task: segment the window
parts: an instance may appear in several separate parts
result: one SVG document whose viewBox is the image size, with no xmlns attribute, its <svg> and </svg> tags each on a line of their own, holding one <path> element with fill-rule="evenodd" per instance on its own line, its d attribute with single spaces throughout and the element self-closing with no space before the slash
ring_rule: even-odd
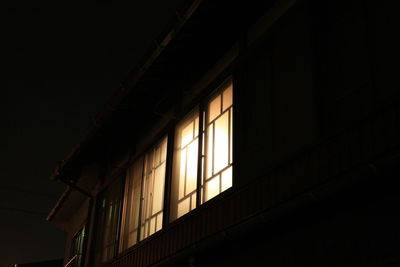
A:
<svg viewBox="0 0 400 267">
<path fill-rule="evenodd" d="M 185 117 L 176 128 L 172 181 L 171 204 L 171 220 L 177 219 L 195 208 L 199 204 L 206 202 L 232 186 L 232 166 L 233 162 L 232 153 L 233 99 L 233 92 L 232 83 L 229 79 L 206 104 L 204 110 L 197 108 Z"/>
<path fill-rule="evenodd" d="M 232 186 L 232 163 L 233 165 L 232 148 L 233 105 L 233 94 L 232 83 L 230 82 L 224 88 L 224 90 L 217 95 L 208 103 L 205 115 L 206 119 L 205 120 L 205 153 L 203 153 L 205 160 L 205 171 L 203 175 L 202 184 L 202 203 L 214 197 Z"/>
<path fill-rule="evenodd" d="M 212 97 L 188 114 L 176 127 L 174 141 L 174 148 L 172 162 L 172 168 L 170 218 L 174 220 L 184 215 L 203 203 L 211 199 L 232 186 L 232 170 L 233 160 L 232 156 L 233 102 L 233 91 L 231 79 L 222 85 Z M 146 153 L 137 159 L 128 169 L 126 173 L 125 186 L 119 245 L 120 252 L 136 244 L 149 236 L 162 229 L 164 208 L 164 195 L 167 164 L 167 137 L 165 137 Z M 115 251 L 115 236 L 108 237 L 107 226 L 102 243 L 104 261 L 115 255 L 108 251 Z M 104 202 L 110 203 L 103 208 L 104 218 L 114 215 L 110 210 L 113 202 Z M 105 226 L 109 225 L 104 222 Z"/>
<path fill-rule="evenodd" d="M 118 229 L 119 229 L 122 188 L 121 179 L 118 179 L 110 185 L 110 187 L 99 196 L 97 208 L 98 212 L 96 232 L 95 265 L 98 266 L 112 259 L 116 254 L 118 239 Z"/>
<path fill-rule="evenodd" d="M 175 142 L 174 160 L 172 188 L 172 200 L 173 204 L 171 210 L 171 218 L 178 218 L 183 215 L 192 210 L 196 207 L 197 196 L 198 166 L 199 133 L 199 112 L 196 110 L 187 116 L 178 126 L 176 131 Z"/>
<path fill-rule="evenodd" d="M 166 137 L 154 147 L 150 151 L 140 158 L 128 169 L 126 177 L 125 188 L 124 211 L 122 219 L 122 223 L 120 243 L 120 249 L 121 251 L 133 245 L 158 231 L 162 228 L 163 220 L 164 191 L 166 167 L 167 143 Z"/>
<path fill-rule="evenodd" d="M 70 259 L 67 264 L 68 266 L 73 267 L 78 267 L 82 266 L 83 245 L 85 234 L 85 228 L 83 228 L 77 232 L 72 239 L 71 246 L 70 255 Z"/>
</svg>

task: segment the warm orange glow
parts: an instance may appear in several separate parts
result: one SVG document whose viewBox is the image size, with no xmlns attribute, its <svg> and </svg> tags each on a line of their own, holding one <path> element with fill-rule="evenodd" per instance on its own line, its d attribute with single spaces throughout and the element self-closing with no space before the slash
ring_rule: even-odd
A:
<svg viewBox="0 0 400 267">
<path fill-rule="evenodd" d="M 213 178 L 206 183 L 206 188 L 205 201 L 206 201 L 214 197 L 220 193 L 219 186 L 219 176 Z"/>
<path fill-rule="evenodd" d="M 143 181 L 144 181 L 143 190 L 142 218 L 141 227 L 140 240 L 141 240 L 151 235 L 162 228 L 162 220 L 164 197 L 165 174 L 166 164 L 166 156 L 167 138 L 164 138 L 152 151 L 146 154 L 144 166 L 145 165 Z"/>
<path fill-rule="evenodd" d="M 172 219 L 178 218 L 195 208 L 196 198 L 198 163 L 198 150 L 199 142 L 198 138 L 199 124 L 199 119 L 198 115 L 194 113 L 194 114 L 186 119 L 182 123 L 177 129 L 177 145 L 174 157 L 173 185 L 174 189 L 173 191 L 172 208 L 174 212 L 170 215 Z"/>
<path fill-rule="evenodd" d="M 224 191 L 232 186 L 232 167 L 230 167 L 223 172 L 222 171 L 221 178 L 221 192 Z"/>
<path fill-rule="evenodd" d="M 187 153 L 186 182 L 186 192 L 191 192 L 195 190 L 196 190 L 197 182 L 197 169 L 198 161 L 197 163 L 198 153 L 198 140 L 193 141 L 188 147 Z"/>
<path fill-rule="evenodd" d="M 187 145 L 192 139 L 193 141 L 193 131 L 194 123 L 193 121 L 187 125 L 182 131 L 181 143 L 181 147 L 183 147 Z"/>
<path fill-rule="evenodd" d="M 232 83 L 228 82 L 224 88 L 207 103 L 205 110 L 201 112 L 203 124 L 199 125 L 199 112 L 196 110 L 190 114 L 178 125 L 176 130 L 173 174 L 172 185 L 171 220 L 177 219 L 195 208 L 197 202 L 196 195 L 198 179 L 200 179 L 201 184 L 200 193 L 200 204 L 211 199 L 232 186 L 232 164 L 233 160 L 232 153 L 233 92 Z M 203 144 L 201 148 L 201 156 L 199 159 L 199 133 L 202 133 Z M 201 176 L 198 178 L 198 172 L 199 160 L 201 160 Z"/>
<path fill-rule="evenodd" d="M 223 95 L 223 107 L 222 111 L 224 111 L 230 107 L 231 105 L 232 107 L 233 98 L 233 94 L 232 83 L 230 83 L 227 88 L 227 89 L 224 90 Z"/>
<path fill-rule="evenodd" d="M 165 174 L 166 166 L 167 138 L 165 138 L 146 154 L 135 162 L 128 170 L 126 180 L 124 206 L 123 214 L 121 224 L 120 247 L 120 251 L 127 249 L 138 242 L 138 234 L 140 225 L 140 240 L 141 240 L 154 233 L 162 228 L 162 223 L 164 196 Z M 139 222 L 139 214 L 141 214 L 141 222 Z"/>
<path fill-rule="evenodd" d="M 213 99 L 210 103 L 209 105 L 208 116 L 208 121 L 211 121 L 215 119 L 221 112 L 221 96 L 219 95 Z"/>
<path fill-rule="evenodd" d="M 233 160 L 232 153 L 232 143 L 233 109 L 232 105 L 233 101 L 233 92 L 232 83 L 229 83 L 222 92 L 213 98 L 209 103 L 207 111 L 206 132 L 206 137 L 205 141 L 207 145 L 205 153 L 206 162 L 205 171 L 203 193 L 204 197 L 203 201 L 207 201 L 232 186 L 232 164 Z"/>
<path fill-rule="evenodd" d="M 229 152 L 228 148 L 229 144 L 228 134 L 229 136 L 228 113 L 226 111 L 223 115 L 218 118 L 215 122 L 215 131 L 214 136 L 215 134 L 214 149 L 214 173 L 218 172 L 224 168 L 227 167 L 229 159 Z"/>
<path fill-rule="evenodd" d="M 182 201 L 178 203 L 178 205 L 177 218 L 178 218 L 187 213 L 190 209 L 190 198 L 187 198 Z"/>
</svg>

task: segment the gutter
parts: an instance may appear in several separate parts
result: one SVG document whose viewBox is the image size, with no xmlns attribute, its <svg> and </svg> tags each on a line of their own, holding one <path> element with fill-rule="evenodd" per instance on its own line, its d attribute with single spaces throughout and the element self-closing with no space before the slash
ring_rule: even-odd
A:
<svg viewBox="0 0 400 267">
<path fill-rule="evenodd" d="M 73 189 L 79 192 L 88 197 L 89 197 L 91 201 L 94 197 L 88 192 L 70 181 L 68 181 L 64 179 L 62 179 L 61 168 L 61 163 L 57 164 L 50 178 L 50 180 L 54 181 L 57 180 L 67 185 L 67 188 L 60 197 L 46 218 L 47 221 L 51 221 L 67 199 Z"/>
<path fill-rule="evenodd" d="M 50 212 L 46 218 L 46 221 L 52 221 L 54 217 L 58 211 L 64 203 L 70 194 L 71 193 L 71 189 L 69 186 L 62 194 Z"/>
</svg>

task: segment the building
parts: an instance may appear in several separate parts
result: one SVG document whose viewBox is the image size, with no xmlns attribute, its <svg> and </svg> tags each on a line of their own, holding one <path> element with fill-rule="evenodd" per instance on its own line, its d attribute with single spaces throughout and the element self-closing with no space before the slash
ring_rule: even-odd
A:
<svg viewBox="0 0 400 267">
<path fill-rule="evenodd" d="M 400 266 L 399 247 L 399 188 L 396 183 L 399 171 L 400 115 L 398 80 L 396 76 L 397 51 L 394 1 L 333 0 L 207 1 L 194 0 L 181 8 L 171 26 L 111 100 L 81 141 L 55 169 L 51 178 L 63 181 L 68 187 L 47 218 L 68 233 L 65 265 L 71 266 Z"/>
</svg>

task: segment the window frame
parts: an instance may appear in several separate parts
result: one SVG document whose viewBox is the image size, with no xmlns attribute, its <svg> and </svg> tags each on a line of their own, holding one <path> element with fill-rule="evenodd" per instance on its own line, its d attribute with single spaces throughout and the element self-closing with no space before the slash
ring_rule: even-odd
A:
<svg viewBox="0 0 400 267">
<path fill-rule="evenodd" d="M 122 178 L 120 171 L 116 174 L 111 176 L 111 179 L 105 184 L 101 188 L 96 196 L 95 201 L 95 222 L 93 226 L 93 231 L 90 232 L 95 235 L 91 237 L 91 243 L 94 245 L 90 252 L 90 257 L 91 263 L 95 264 L 99 266 L 103 266 L 114 259 L 119 255 L 119 249 L 121 226 L 122 212 L 123 208 L 124 190 L 124 184 L 125 180 L 123 176 Z M 114 234 L 113 241 L 113 249 L 112 256 L 107 259 L 103 261 L 105 247 L 103 246 L 104 241 L 103 236 L 99 237 L 99 232 L 103 232 L 105 230 L 104 225 L 104 221 L 105 213 L 108 214 L 108 210 L 104 211 L 101 207 L 102 205 L 102 201 L 107 201 L 104 199 L 109 198 L 110 194 L 114 198 L 119 199 L 118 213 L 117 211 L 114 219 L 115 219 L 113 227 Z M 116 191 L 114 195 L 111 192 Z"/>
<path fill-rule="evenodd" d="M 171 195 L 169 201 L 169 218 L 168 223 L 171 224 L 179 220 L 213 199 L 218 197 L 223 193 L 234 187 L 233 147 L 234 125 L 233 120 L 235 87 L 235 83 L 232 74 L 214 86 L 213 86 L 211 91 L 207 90 L 196 102 L 181 118 L 174 126 L 175 131 L 172 139 L 176 142 L 178 138 L 176 132 L 177 127 L 191 116 L 200 118 L 197 126 L 198 132 L 198 144 L 197 167 L 196 201 L 196 206 L 192 209 L 180 216 L 171 217 L 172 210 L 175 208 L 174 214 L 178 214 L 177 208 L 178 201 L 174 203 L 174 199 L 172 199 L 172 190 L 177 190 L 172 187 L 180 185 L 174 184 L 174 170 L 171 171 L 170 181 L 171 187 L 169 191 Z M 225 190 L 221 190 L 221 185 L 219 188 L 219 193 L 207 200 L 204 200 L 204 175 L 206 166 L 207 144 L 206 131 L 207 131 L 209 125 L 206 125 L 208 121 L 208 114 L 207 110 L 209 105 L 218 95 L 222 95 L 223 93 L 229 86 L 231 86 L 232 92 L 232 104 L 225 110 L 223 110 L 222 96 L 221 98 L 221 113 L 213 119 L 211 123 L 215 123 L 218 118 L 222 117 L 225 112 L 229 112 L 228 119 L 228 129 L 230 134 L 228 134 L 228 154 L 230 158 L 228 160 L 228 165 L 218 171 L 218 175 L 220 175 L 227 169 L 232 168 L 232 182 L 230 187 Z M 174 143 L 172 154 L 172 164 L 171 168 L 174 168 L 176 159 L 175 154 L 176 147 Z M 203 152 L 203 145 L 204 147 L 204 155 Z M 203 157 L 204 159 L 204 167 L 203 164 Z M 174 204 L 177 207 L 173 207 Z"/>
<path fill-rule="evenodd" d="M 84 262 L 85 242 L 87 234 L 86 233 L 86 227 L 85 225 L 82 227 L 72 236 L 71 241 L 69 253 L 69 259 L 66 265 L 73 267 L 79 267 L 83 266 Z"/>
<path fill-rule="evenodd" d="M 121 221 L 119 237 L 118 253 L 123 253 L 163 231 L 166 226 L 166 217 L 169 212 L 169 210 L 166 204 L 166 199 L 168 191 L 169 171 L 170 158 L 169 154 L 171 139 L 169 132 L 162 131 L 163 134 L 157 135 L 157 138 L 137 154 L 127 165 L 124 171 L 123 192 L 124 190 L 123 202 L 120 221 Z M 163 189 L 162 210 L 156 213 L 162 213 L 162 223 L 160 229 L 142 238 L 143 208 L 144 199 L 143 198 L 144 182 L 145 178 L 144 173 L 146 162 L 146 158 L 149 153 L 153 155 L 155 147 L 159 147 L 161 154 L 162 152 L 162 143 L 166 141 L 166 153 L 164 162 L 160 163 L 165 165 L 164 185 Z M 126 234 L 123 230 L 126 226 L 125 216 L 128 211 L 125 209 L 127 208 L 126 204 L 127 198 L 131 198 L 126 194 L 129 190 L 127 187 L 128 171 L 139 161 L 141 161 L 140 189 L 139 196 L 138 218 L 132 218 L 138 221 L 138 227 L 136 235 L 136 242 L 131 245 L 124 246 L 122 239 L 127 237 L 121 237 Z"/>
<path fill-rule="evenodd" d="M 216 175 L 221 175 L 219 183 L 219 193 L 212 197 L 207 200 L 205 200 L 203 191 L 201 194 L 200 205 L 203 205 L 207 202 L 212 200 L 220 195 L 225 191 L 230 189 L 234 186 L 233 171 L 233 153 L 234 149 L 233 142 L 233 119 L 234 101 L 233 97 L 235 94 L 234 82 L 232 76 L 226 79 L 218 86 L 212 92 L 203 102 L 204 106 L 202 112 L 204 112 L 203 116 L 204 118 L 204 136 L 207 136 L 207 131 L 211 124 L 213 124 L 213 160 L 212 173 L 208 180 L 210 180 L 216 177 Z M 224 116 L 225 113 L 228 113 L 228 145 L 227 143 L 228 155 L 227 166 L 220 169 L 215 173 L 214 165 L 215 165 L 214 159 L 215 145 L 215 124 L 218 119 Z M 208 107 L 215 98 L 221 95 L 220 111 L 221 109 L 220 114 L 213 118 L 210 123 L 208 119 L 209 115 L 207 112 Z M 204 190 L 204 184 L 206 177 L 203 177 L 203 175 L 207 175 L 206 167 L 208 143 L 210 139 L 206 137 L 204 145 L 204 169 L 201 175 L 200 180 L 201 186 L 201 190 Z M 222 184 L 222 173 L 232 167 L 231 182 L 231 186 L 224 190 L 220 190 L 222 189 L 221 182 Z M 232 103 L 225 110 L 223 107 L 223 93 L 230 85 L 232 92 Z"/>
<path fill-rule="evenodd" d="M 206 206 L 227 193 L 233 188 L 235 183 L 233 165 L 233 139 L 234 131 L 233 124 L 233 119 L 229 118 L 229 131 L 232 132 L 229 138 L 228 144 L 231 161 L 228 160 L 228 168 L 232 166 L 232 171 L 231 186 L 225 190 L 219 192 L 218 194 L 206 201 L 203 201 L 203 176 L 204 170 L 202 164 L 202 158 L 206 159 L 206 153 L 205 148 L 203 153 L 203 146 L 206 146 L 205 139 L 207 127 L 206 123 L 207 109 L 212 100 L 230 86 L 233 90 L 232 103 L 229 107 L 231 113 L 230 117 L 234 116 L 234 110 L 235 83 L 232 74 L 222 79 L 215 79 L 212 83 L 207 86 L 203 87 L 202 92 L 192 99 L 192 102 L 186 104 L 184 109 L 180 108 L 180 112 L 174 114 L 180 114 L 183 116 L 175 116 L 172 120 L 166 123 L 165 127 L 152 137 L 152 141 L 143 147 L 125 164 L 125 168 L 119 172 L 117 179 L 122 178 L 122 189 L 120 213 L 118 220 L 119 221 L 115 256 L 127 253 L 136 247 L 160 234 L 182 219 L 201 207 Z M 130 167 L 134 165 L 137 160 L 144 158 L 146 154 L 158 144 L 165 138 L 167 143 L 165 166 L 162 225 L 161 229 L 142 239 L 140 234 L 142 211 L 142 198 L 143 176 L 141 183 L 140 202 L 138 224 L 137 242 L 130 246 L 124 246 L 121 241 L 124 227 L 123 214 L 127 212 L 125 202 L 127 190 L 126 185 L 127 173 Z M 173 167 L 175 159 L 174 154 L 176 139 L 176 129 L 179 124 L 186 116 L 196 110 L 199 119 L 197 127 L 199 132 L 198 137 L 196 191 L 196 205 L 194 209 L 177 218 L 171 219 L 173 181 Z M 105 191 L 112 185 L 112 180 L 104 186 L 101 195 Z M 221 114 L 214 118 L 214 121 L 224 113 L 223 109 Z M 183 105 L 184 99 L 177 101 Z"/>
</svg>

